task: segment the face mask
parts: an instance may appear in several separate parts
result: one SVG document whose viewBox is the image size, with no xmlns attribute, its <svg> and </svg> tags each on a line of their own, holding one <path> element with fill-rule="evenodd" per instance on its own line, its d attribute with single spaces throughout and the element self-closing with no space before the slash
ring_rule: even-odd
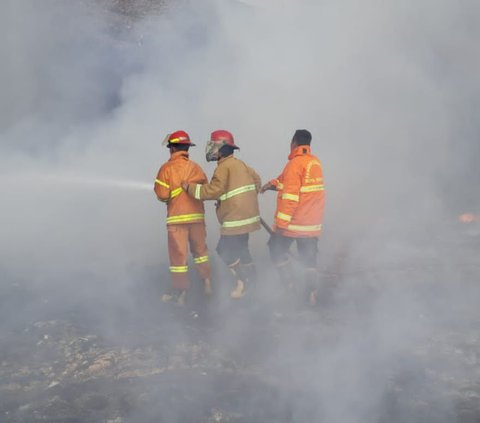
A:
<svg viewBox="0 0 480 423">
<path fill-rule="evenodd" d="M 211 141 L 208 141 L 205 149 L 206 159 L 208 162 L 213 161 L 218 161 L 219 159 L 219 149 L 220 151 L 221 144 L 216 143 Z"/>
</svg>

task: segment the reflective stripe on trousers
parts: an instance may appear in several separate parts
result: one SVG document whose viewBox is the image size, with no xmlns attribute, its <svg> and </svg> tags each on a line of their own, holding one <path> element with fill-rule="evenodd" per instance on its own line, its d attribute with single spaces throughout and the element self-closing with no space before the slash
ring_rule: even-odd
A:
<svg viewBox="0 0 480 423">
<path fill-rule="evenodd" d="M 169 268 L 170 272 L 175 273 L 184 273 L 188 272 L 188 266 L 170 266 Z"/>
<path fill-rule="evenodd" d="M 194 258 L 194 262 L 195 264 L 199 264 L 204 263 L 209 261 L 209 257 L 207 256 L 201 256 L 203 257 L 198 257 Z"/>
</svg>

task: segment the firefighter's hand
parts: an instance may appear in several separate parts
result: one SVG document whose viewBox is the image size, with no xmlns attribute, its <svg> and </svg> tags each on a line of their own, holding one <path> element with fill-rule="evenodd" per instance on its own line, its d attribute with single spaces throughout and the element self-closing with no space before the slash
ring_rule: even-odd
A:
<svg viewBox="0 0 480 423">
<path fill-rule="evenodd" d="M 274 190 L 276 189 L 274 185 L 269 182 L 268 182 L 262 186 L 260 190 L 261 195 L 262 194 L 266 191 L 269 190 Z"/>
<path fill-rule="evenodd" d="M 188 188 L 189 186 L 188 182 L 182 182 L 181 185 L 182 189 L 186 192 L 188 192 Z"/>
</svg>

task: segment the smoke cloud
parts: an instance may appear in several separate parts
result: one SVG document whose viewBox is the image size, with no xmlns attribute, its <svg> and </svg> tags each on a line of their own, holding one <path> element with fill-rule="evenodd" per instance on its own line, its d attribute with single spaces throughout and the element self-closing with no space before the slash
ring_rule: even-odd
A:
<svg viewBox="0 0 480 423">
<path fill-rule="evenodd" d="M 329 305 L 320 313 L 288 319 L 287 312 L 271 302 L 271 293 L 280 289 L 266 254 L 266 233 L 253 234 L 252 245 L 264 283 L 259 289 L 258 314 L 225 317 L 210 339 L 240 357 L 248 370 L 274 374 L 284 396 L 292 395 L 289 421 L 402 421 L 403 407 L 390 397 L 397 378 L 418 365 L 403 358 L 451 323 L 459 309 L 471 316 L 478 289 L 471 286 L 479 270 L 464 270 L 476 261 L 469 235 L 457 229 L 456 214 L 478 207 L 479 156 L 480 56 L 480 5 L 473 0 L 381 1 L 319 1 L 247 2 L 220 0 L 157 2 L 8 0 L 0 5 L 0 55 L 4 58 L 0 70 L 0 268 L 2 291 L 7 292 L 19 285 L 34 295 L 4 315 L 6 326 L 36 320 L 39 310 L 67 310 L 80 305 L 95 315 L 103 305 L 115 305 L 129 315 L 139 314 L 139 303 L 153 293 L 157 299 L 168 281 L 164 206 L 146 189 L 169 154 L 160 142 L 168 132 L 184 128 L 199 146 L 190 154 L 210 175 L 214 168 L 203 160 L 203 146 L 212 130 L 224 128 L 232 132 L 241 148 L 239 155 L 266 180 L 277 176 L 286 162 L 293 130 L 304 127 L 313 133 L 313 150 L 323 163 L 327 187 L 325 229 L 320 241 L 320 262 L 325 275 L 340 277 Z M 262 353 L 261 328 L 252 329 L 262 312 L 277 319 L 275 337 Z M 456 404 L 446 401 L 422 421 L 452 421 Z M 100 328 L 115 338 L 121 333 L 113 316 L 100 312 Z M 427 357 L 424 364 L 465 378 L 465 370 Z M 208 206 L 209 247 L 213 251 L 218 234 L 212 206 Z M 275 198 L 267 193 L 260 199 L 265 220 L 272 221 Z M 410 392 L 419 393 L 431 380 L 411 381 Z M 427 394 L 435 397 L 435 386 Z"/>
</svg>

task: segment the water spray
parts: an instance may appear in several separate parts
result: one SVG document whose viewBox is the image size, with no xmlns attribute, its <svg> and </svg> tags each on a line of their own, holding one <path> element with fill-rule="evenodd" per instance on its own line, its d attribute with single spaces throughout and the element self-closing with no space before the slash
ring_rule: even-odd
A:
<svg viewBox="0 0 480 423">
<path fill-rule="evenodd" d="M 99 176 L 81 176 L 65 173 L 51 173 L 47 174 L 43 173 L 41 174 L 22 174 L 21 176 L 15 175 L 9 175 L 5 178 L 2 178 L 4 182 L 13 183 L 11 182 L 17 183 L 21 182 L 26 183 L 57 185 L 73 184 L 101 188 L 108 188 L 125 189 L 141 191 L 153 191 L 153 183 L 148 183 L 134 180 L 130 180 L 111 178 L 107 178 Z"/>
</svg>

